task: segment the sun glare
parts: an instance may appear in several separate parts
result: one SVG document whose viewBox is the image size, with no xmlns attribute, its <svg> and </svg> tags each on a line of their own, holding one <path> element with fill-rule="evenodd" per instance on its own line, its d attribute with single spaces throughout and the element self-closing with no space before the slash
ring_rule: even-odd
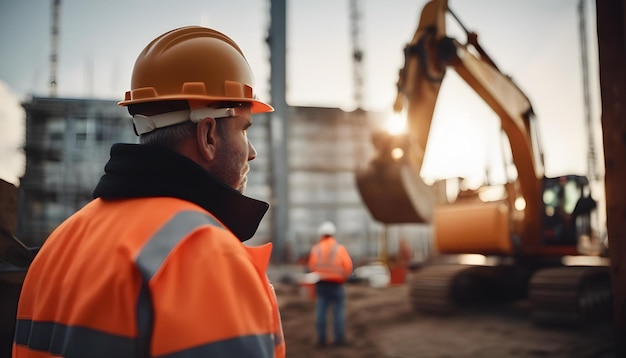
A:
<svg viewBox="0 0 626 358">
<path fill-rule="evenodd" d="M 406 131 L 406 117 L 404 112 L 394 112 L 389 118 L 385 124 L 385 128 L 388 133 L 394 135 L 400 134 Z"/>
<path fill-rule="evenodd" d="M 396 160 L 401 159 L 404 155 L 404 151 L 400 148 L 394 148 L 391 152 L 391 154 L 392 158 Z"/>
</svg>

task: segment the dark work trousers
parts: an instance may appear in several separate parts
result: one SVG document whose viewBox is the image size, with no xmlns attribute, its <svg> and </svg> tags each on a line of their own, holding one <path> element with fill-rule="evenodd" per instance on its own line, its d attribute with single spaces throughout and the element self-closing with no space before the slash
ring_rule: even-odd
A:
<svg viewBox="0 0 626 358">
<path fill-rule="evenodd" d="M 345 343 L 345 290 L 343 284 L 338 283 L 321 281 L 316 284 L 316 328 L 318 339 L 318 344 L 322 345 L 326 345 L 326 329 L 327 323 L 326 319 L 328 309 L 331 308 L 332 312 L 334 340 L 333 343 L 337 345 L 341 345 Z"/>
</svg>

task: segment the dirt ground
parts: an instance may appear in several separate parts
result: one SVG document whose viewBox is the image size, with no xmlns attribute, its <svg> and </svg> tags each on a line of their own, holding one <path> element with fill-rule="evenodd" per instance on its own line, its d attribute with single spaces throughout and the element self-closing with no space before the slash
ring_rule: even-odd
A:
<svg viewBox="0 0 626 358">
<path fill-rule="evenodd" d="M 454 316 L 442 317 L 416 313 L 411 309 L 408 299 L 408 288 L 405 284 L 382 288 L 373 288 L 361 283 L 347 285 L 347 332 L 348 347 L 315 347 L 314 302 L 303 287 L 293 284 L 279 284 L 275 285 L 280 306 L 288 357 L 305 358 L 411 358 L 415 357 L 438 358 L 451 357 L 464 358 L 469 357 L 504 358 L 508 357 L 611 358 L 615 357 L 612 325 L 609 319 L 577 328 L 541 328 L 533 324 L 526 304 L 522 301 L 497 304 L 467 307 Z"/>
</svg>

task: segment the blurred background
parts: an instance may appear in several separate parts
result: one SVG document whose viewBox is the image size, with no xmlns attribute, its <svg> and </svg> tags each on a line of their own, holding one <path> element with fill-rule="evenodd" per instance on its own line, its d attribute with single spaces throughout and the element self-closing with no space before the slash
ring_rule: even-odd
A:
<svg viewBox="0 0 626 358">
<path fill-rule="evenodd" d="M 254 163 L 247 195 L 273 204 L 253 242 L 279 241 L 277 261 L 297 261 L 316 239 L 315 228 L 322 220 L 333 220 L 357 259 L 378 255 L 380 236 L 385 232 L 392 248 L 400 237 L 408 239 L 418 258 L 429 254 L 430 227 L 423 225 L 401 225 L 389 229 L 373 220 L 361 202 L 354 183 L 354 170 L 368 161 L 373 154 L 369 134 L 391 114 L 399 69 L 404 61 L 402 50 L 414 33 L 424 1 L 394 0 L 340 1 L 332 0 L 275 2 L 274 9 L 284 5 L 284 11 L 272 11 L 271 0 L 202 1 L 198 0 L 158 1 L 0 0 L 0 126 L 2 161 L 0 177 L 21 187 L 18 236 L 29 245 L 38 245 L 56 225 L 90 199 L 92 189 L 101 174 L 112 141 L 136 142 L 127 113 L 116 105 L 128 88 L 135 57 L 150 40 L 167 30 L 186 25 L 206 25 L 228 34 L 241 46 L 256 75 L 258 96 L 285 109 L 258 120 L 251 137 L 260 154 Z M 510 76 L 529 97 L 542 129 L 547 175 L 601 173 L 602 157 L 592 169 L 586 159 L 591 145 L 601 157 L 595 2 L 585 0 L 586 31 L 580 28 L 579 1 L 452 0 L 448 3 L 469 30 L 478 32 L 481 43 L 502 71 Z M 442 85 L 422 175 L 426 180 L 463 177 L 476 184 L 485 180 L 485 168 L 489 168 L 490 182 L 505 181 L 500 151 L 498 119 L 453 72 Z M 272 23 L 284 23 L 284 53 L 271 49 Z M 464 43 L 466 34 L 453 22 L 449 22 L 449 33 Z M 272 79 L 272 67 L 277 74 L 284 70 L 284 81 Z M 602 186 L 597 187 L 596 199 L 602 200 Z M 590 101 L 584 102 L 584 90 L 590 93 Z M 590 76 L 587 84 L 583 80 L 584 70 Z M 584 69 L 583 54 L 589 61 Z"/>
</svg>

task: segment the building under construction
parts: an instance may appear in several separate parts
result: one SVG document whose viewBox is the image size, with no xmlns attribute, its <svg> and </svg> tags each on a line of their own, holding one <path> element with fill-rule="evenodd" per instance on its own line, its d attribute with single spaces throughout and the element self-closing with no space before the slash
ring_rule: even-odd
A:
<svg viewBox="0 0 626 358">
<path fill-rule="evenodd" d="M 90 200 L 92 191 L 103 172 L 103 167 L 109 156 L 109 148 L 112 142 L 132 142 L 136 141 L 127 112 L 112 101 L 89 99 L 71 99 L 34 97 L 23 105 L 27 113 L 25 150 L 27 159 L 25 172 L 20 181 L 19 217 L 16 235 L 28 246 L 38 246 L 58 224 Z"/>
</svg>

